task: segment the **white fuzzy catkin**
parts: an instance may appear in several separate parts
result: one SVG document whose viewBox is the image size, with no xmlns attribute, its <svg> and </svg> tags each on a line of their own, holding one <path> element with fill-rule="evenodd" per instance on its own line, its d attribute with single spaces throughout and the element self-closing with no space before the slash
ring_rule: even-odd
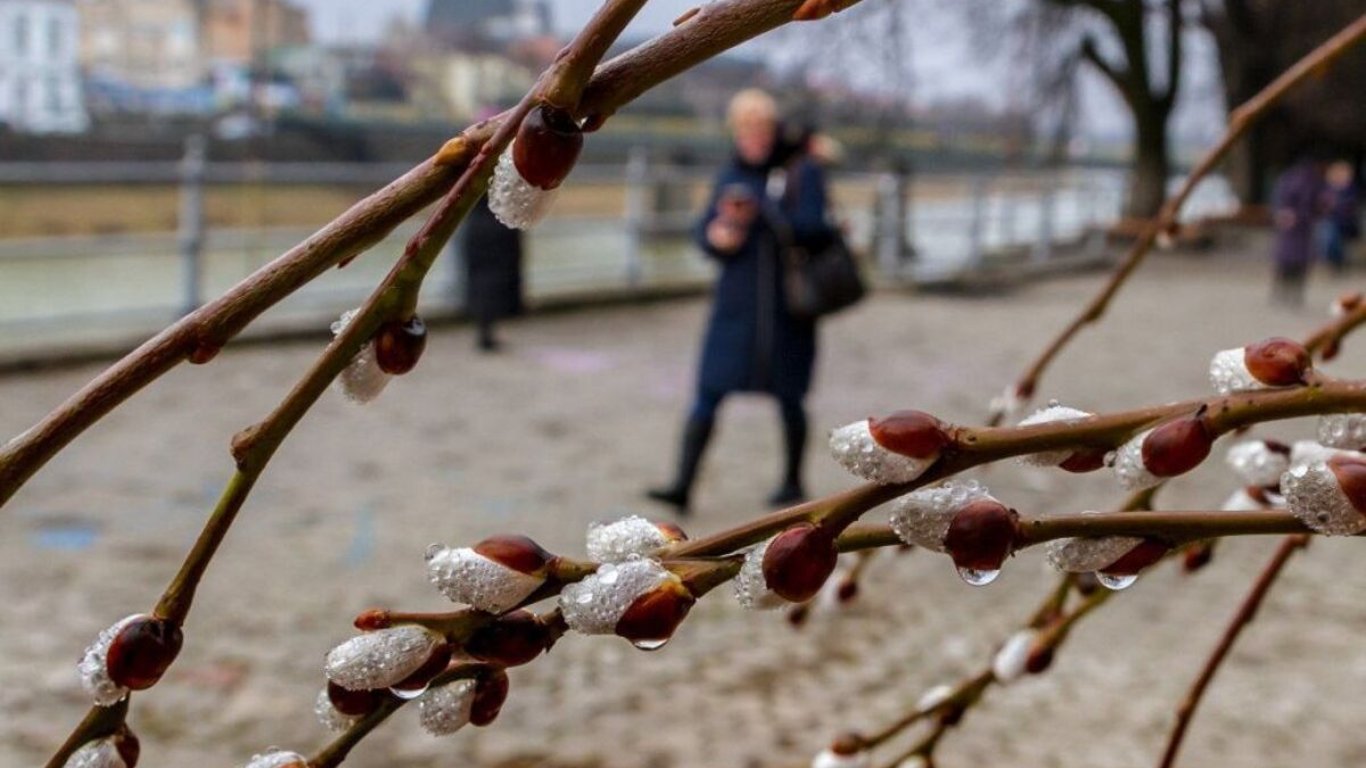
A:
<svg viewBox="0 0 1366 768">
<path fill-rule="evenodd" d="M 1320 417 L 1317 428 L 1318 442 L 1327 447 L 1355 451 L 1366 448 L 1366 413 L 1341 413 L 1339 414 L 1326 414 Z"/>
<path fill-rule="evenodd" d="M 1118 449 L 1109 457 L 1112 469 L 1121 486 L 1128 491 L 1138 491 L 1153 487 L 1161 483 L 1162 479 L 1149 471 L 1143 461 L 1142 452 L 1143 441 L 1154 431 L 1150 429 L 1133 437 Z"/>
<path fill-rule="evenodd" d="M 544 583 L 544 577 L 526 574 L 488 558 L 471 548 L 450 548 L 435 544 L 428 548 L 426 556 L 428 578 L 434 586 L 453 602 L 465 604 L 489 613 L 502 613 L 516 606 Z"/>
<path fill-rule="evenodd" d="M 327 730 L 334 732 L 343 732 L 361 718 L 355 716 L 347 715 L 337 710 L 330 697 L 326 688 L 319 692 L 315 700 L 314 712 L 320 724 Z"/>
<path fill-rule="evenodd" d="M 955 690 L 951 685 L 941 684 L 933 687 L 924 692 L 917 703 L 917 712 L 927 713 L 935 710 L 950 700 Z"/>
<path fill-rule="evenodd" d="M 64 768 L 128 768 L 112 739 L 102 738 L 88 742 L 72 753 L 64 764 Z"/>
<path fill-rule="evenodd" d="M 1141 537 L 1113 536 L 1102 537 L 1080 537 L 1055 539 L 1045 545 L 1048 562 L 1058 571 L 1071 573 L 1082 573 L 1100 570 L 1112 564 L 1142 542 Z M 1081 513 L 1087 515 L 1103 514 L 1094 510 L 1088 510 Z"/>
<path fill-rule="evenodd" d="M 732 584 L 734 595 L 742 607 L 752 610 L 772 610 L 786 605 L 787 601 L 769 589 L 762 568 L 763 559 L 772 537 L 747 551 L 740 570 Z"/>
<path fill-rule="evenodd" d="M 145 618 L 145 614 L 135 614 L 126 617 L 113 625 L 101 631 L 94 642 L 86 648 L 77 666 L 81 686 L 97 706 L 111 706 L 124 698 L 129 692 L 128 688 L 117 685 L 110 677 L 107 665 L 108 652 L 114 640 L 127 625 L 137 619 Z"/>
<path fill-rule="evenodd" d="M 975 480 L 952 479 L 941 484 L 917 490 L 899 497 L 892 504 L 889 520 L 892 529 L 902 541 L 938 552 L 945 552 L 944 540 L 953 518 L 964 505 L 977 500 L 992 498 L 985 487 Z"/>
<path fill-rule="evenodd" d="M 304 756 L 296 752 L 272 748 L 264 752 L 253 756 L 244 768 L 305 768 L 307 760 Z"/>
<path fill-rule="evenodd" d="M 1047 423 L 1080 421 L 1094 415 L 1088 412 L 1050 402 L 1048 406 L 1037 411 L 1019 422 L 1018 426 L 1024 427 Z M 1067 460 L 1073 453 L 1069 450 L 1062 450 L 1030 454 L 1019 457 L 1019 463 L 1031 466 L 1049 467 L 1057 466 Z"/>
<path fill-rule="evenodd" d="M 1017 632 L 1009 637 L 993 658 L 992 667 L 993 676 L 1000 684 L 1008 684 L 1020 678 L 1025 674 L 1030 653 L 1037 634 L 1036 630 L 1026 629 Z"/>
<path fill-rule="evenodd" d="M 1217 393 L 1226 395 L 1235 392 L 1270 388 L 1255 378 L 1246 366 L 1246 348 L 1238 348 L 1219 351 L 1213 357 L 1210 363 L 1209 372 L 1210 382 Z"/>
<path fill-rule="evenodd" d="M 419 721 L 424 730 L 435 736 L 443 736 L 455 733 L 468 723 L 477 685 L 475 681 L 470 679 L 463 679 L 427 691 L 418 699 Z"/>
<path fill-rule="evenodd" d="M 1281 475 L 1290 467 L 1290 458 L 1287 454 L 1273 450 L 1262 440 L 1250 440 L 1235 444 L 1228 451 L 1225 458 L 1227 464 L 1242 480 L 1246 485 L 1264 487 L 1278 485 Z"/>
<path fill-rule="evenodd" d="M 1316 462 L 1312 464 L 1293 467 L 1281 478 L 1281 486 L 1288 509 L 1309 528 L 1326 535 L 1354 535 L 1366 529 L 1366 516 L 1355 508 L 1343 490 L 1334 472 L 1325 462 Z"/>
<path fill-rule="evenodd" d="M 559 597 L 558 603 L 566 623 L 571 629 L 584 634 L 613 634 L 618 621 L 635 600 L 659 587 L 667 581 L 679 578 L 654 561 L 647 559 L 635 559 L 619 564 L 607 563 L 600 565 L 596 572 L 576 583 L 565 585 Z"/>
<path fill-rule="evenodd" d="M 839 754 L 828 748 L 815 755 L 812 761 L 811 768 L 869 768 L 871 764 L 871 755 L 868 751 L 863 750 L 850 754 Z"/>
<path fill-rule="evenodd" d="M 420 668 L 445 641 L 441 636 L 423 627 L 415 625 L 403 625 L 358 635 L 333 648 L 326 656 L 324 670 L 329 681 L 349 690 L 373 690 L 387 688 L 402 681 Z"/>
<path fill-rule="evenodd" d="M 917 478 L 937 460 L 938 454 L 925 458 L 915 458 L 895 453 L 884 448 L 875 441 L 871 433 L 868 420 L 864 419 L 833 430 L 830 436 L 829 446 L 833 456 L 846 470 L 859 477 L 880 484 L 889 484 L 909 482 Z"/>
<path fill-rule="evenodd" d="M 648 557 L 673 541 L 655 523 L 639 516 L 631 515 L 609 523 L 591 522 L 587 532 L 587 552 L 590 560 L 600 563 L 616 563 L 625 561 L 633 556 Z"/>
<path fill-rule="evenodd" d="M 367 341 L 334 381 L 334 388 L 350 401 L 359 404 L 367 403 L 375 399 L 384 389 L 392 377 L 379 368 L 372 341 Z M 340 335 L 360 310 L 354 309 L 344 313 L 330 326 L 334 337 Z"/>
<path fill-rule="evenodd" d="M 500 222 L 512 229 L 527 229 L 535 225 L 550 211 L 559 188 L 543 190 L 526 181 L 516 167 L 513 150 L 515 139 L 501 155 L 495 169 L 494 176 L 489 186 L 487 196 L 489 207 Z"/>
</svg>

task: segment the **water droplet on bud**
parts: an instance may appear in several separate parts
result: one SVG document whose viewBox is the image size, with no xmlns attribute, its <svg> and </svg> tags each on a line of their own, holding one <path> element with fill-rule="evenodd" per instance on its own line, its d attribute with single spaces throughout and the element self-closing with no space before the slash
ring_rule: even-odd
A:
<svg viewBox="0 0 1366 768">
<path fill-rule="evenodd" d="M 968 568 L 959 566 L 957 571 L 961 579 L 966 583 L 973 586 L 985 586 L 995 581 L 1000 574 L 1000 569 L 994 569 L 988 570 Z"/>
<path fill-rule="evenodd" d="M 1111 590 L 1118 591 L 1123 590 L 1134 584 L 1138 578 L 1138 574 L 1130 574 L 1122 575 L 1097 572 L 1095 575 L 1099 584 Z"/>
</svg>

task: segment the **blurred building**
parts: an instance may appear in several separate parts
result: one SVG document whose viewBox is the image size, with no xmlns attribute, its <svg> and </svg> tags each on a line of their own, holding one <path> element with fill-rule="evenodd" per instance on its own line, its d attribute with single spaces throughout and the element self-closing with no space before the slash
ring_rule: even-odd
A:
<svg viewBox="0 0 1366 768">
<path fill-rule="evenodd" d="M 203 45 L 207 58 L 214 62 L 229 62 L 249 64 L 263 57 L 268 52 L 281 48 L 307 45 L 310 41 L 308 12 L 288 0 L 200 0 L 203 6 Z"/>
<path fill-rule="evenodd" d="M 81 93 L 78 61 L 79 16 L 71 0 L 0 0 L 0 123 L 14 130 L 40 133 L 84 131 L 89 124 Z"/>
<path fill-rule="evenodd" d="M 80 38 L 80 62 L 90 77 L 122 87 L 157 90 L 190 88 L 203 82 L 207 72 L 207 61 L 201 44 L 199 6 L 197 0 L 77 0 L 82 34 Z"/>
<path fill-rule="evenodd" d="M 428 35 L 448 45 L 458 46 L 480 41 L 507 41 L 552 34 L 550 3 L 545 0 L 429 0 L 424 19 L 424 29 Z"/>
</svg>

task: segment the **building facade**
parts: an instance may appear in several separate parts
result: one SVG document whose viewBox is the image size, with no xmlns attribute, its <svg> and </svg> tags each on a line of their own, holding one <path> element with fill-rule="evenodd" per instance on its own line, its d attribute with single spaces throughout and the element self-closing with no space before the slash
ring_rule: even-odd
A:
<svg viewBox="0 0 1366 768">
<path fill-rule="evenodd" d="M 76 0 L 81 18 L 80 62 L 90 77 L 140 89 L 172 90 L 190 88 L 204 82 L 207 72 L 207 63 L 201 46 L 198 4 L 197 0 Z"/>
<path fill-rule="evenodd" d="M 77 11 L 70 0 L 0 0 L 0 123 L 13 130 L 40 133 L 65 132 L 83 132 L 88 126 L 88 118 L 83 103 L 78 62 L 79 25 Z"/>
</svg>

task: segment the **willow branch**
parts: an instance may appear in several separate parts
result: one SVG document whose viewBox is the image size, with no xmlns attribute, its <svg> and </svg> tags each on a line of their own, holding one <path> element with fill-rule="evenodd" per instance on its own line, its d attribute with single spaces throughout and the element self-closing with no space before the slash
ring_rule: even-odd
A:
<svg viewBox="0 0 1366 768">
<path fill-rule="evenodd" d="M 1325 360 L 1330 360 L 1336 357 L 1344 338 L 1366 322 L 1366 300 L 1359 293 L 1345 298 L 1349 299 L 1349 308 L 1317 330 L 1305 341 L 1305 348 L 1313 354 L 1317 353 Z"/>
<path fill-rule="evenodd" d="M 1307 545 L 1309 538 L 1302 535 L 1290 535 L 1285 538 L 1263 570 L 1230 623 L 1179 707 L 1176 721 L 1158 768 L 1171 768 L 1174 764 L 1183 739 L 1202 697 L 1223 661 L 1242 632 L 1253 620 L 1263 600 L 1293 554 Z"/>
<path fill-rule="evenodd" d="M 11 498 L 28 479 L 66 445 L 138 391 L 187 359 L 205 361 L 265 311 L 332 267 L 349 260 L 389 235 L 398 225 L 440 198 L 508 115 L 504 115 L 469 128 L 411 171 L 357 204 L 302 243 L 253 273 L 220 297 L 173 324 L 111 366 L 26 431 L 0 448 L 0 507 Z M 732 47 L 789 21 L 798 0 L 721 0 L 709 4 L 686 23 L 602 65 L 585 88 L 575 114 L 598 122 L 655 85 Z"/>
<path fill-rule="evenodd" d="M 1042 375 L 1054 359 L 1083 328 L 1101 319 L 1115 295 L 1143 261 L 1161 234 L 1175 227 L 1182 207 L 1201 180 L 1215 168 L 1244 134 L 1290 91 L 1314 73 L 1323 71 L 1366 36 L 1366 15 L 1363 15 L 1299 61 L 1260 92 L 1231 113 L 1226 130 L 1215 146 L 1206 152 L 1173 196 L 1164 203 L 1157 217 L 1147 224 L 1123 260 L 1100 291 L 1072 321 L 1046 347 L 1012 387 L 1017 398 L 1031 398 Z M 1004 410 L 998 409 L 991 417 L 990 423 L 997 424 L 1004 418 Z"/>
</svg>

